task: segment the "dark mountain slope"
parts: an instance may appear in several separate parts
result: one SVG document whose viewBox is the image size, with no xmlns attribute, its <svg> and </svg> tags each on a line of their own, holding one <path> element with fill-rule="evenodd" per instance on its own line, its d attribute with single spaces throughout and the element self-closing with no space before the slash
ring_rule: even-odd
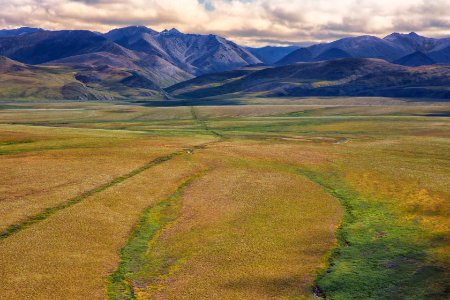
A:
<svg viewBox="0 0 450 300">
<path fill-rule="evenodd" d="M 141 39 L 142 36 L 146 34 L 152 35 L 156 35 L 159 33 L 156 31 L 151 29 L 144 26 L 131 26 L 127 27 L 114 29 L 103 35 L 106 37 L 118 43 L 118 44 L 125 45 L 129 46 L 133 44 L 133 40 Z"/>
<path fill-rule="evenodd" d="M 332 48 L 325 51 L 318 56 L 313 60 L 318 61 L 320 61 L 333 60 L 345 58 L 350 58 L 352 57 L 350 54 L 343 50 L 336 48 Z"/>
<path fill-rule="evenodd" d="M 269 65 L 277 62 L 281 59 L 287 55 L 300 48 L 301 47 L 295 46 L 280 47 L 272 46 L 267 46 L 265 47 L 259 48 L 255 48 L 247 47 L 248 50 L 262 62 Z"/>
<path fill-rule="evenodd" d="M 156 55 L 168 61 L 171 61 L 171 58 L 163 50 L 155 39 L 155 38 L 159 33 L 153 30 L 143 26 L 132 26 L 123 28 L 115 29 L 103 35 L 114 42 L 124 47 L 135 51 L 144 53 L 148 55 Z"/>
<path fill-rule="evenodd" d="M 330 49 L 335 48 L 345 51 L 353 57 L 360 58 L 378 58 L 390 61 L 397 59 L 405 55 L 405 52 L 394 43 L 372 36 L 361 36 L 357 37 L 353 37 L 341 39 L 327 44 L 321 44 L 312 46 L 308 48 L 313 54 L 316 57 L 322 53 Z"/>
<path fill-rule="evenodd" d="M 106 52 L 97 52 L 95 53 L 91 53 L 73 56 L 66 58 L 49 62 L 45 65 L 57 65 L 69 67 L 75 69 L 82 69 L 93 68 L 103 66 L 108 66 L 132 71 L 140 73 L 144 75 L 160 86 L 164 87 L 172 85 L 178 82 L 184 81 L 193 77 L 191 75 L 168 62 L 160 57 L 148 55 L 135 60 L 123 55 L 117 55 Z"/>
<path fill-rule="evenodd" d="M 20 27 L 22 28 L 12 29 L 1 29 L 0 32 L 0 37 L 9 37 L 22 35 L 30 33 L 45 31 L 42 29 L 38 28 L 24 27 Z"/>
<path fill-rule="evenodd" d="M 29 64 L 39 64 L 72 56 L 90 53 L 101 52 L 106 52 L 117 55 L 121 55 L 131 59 L 137 59 L 137 56 L 132 52 L 114 43 L 100 35 L 89 31 L 79 30 L 72 30 L 68 31 L 46 31 L 38 32 L 12 37 L 0 38 L 0 55 L 6 56 L 12 59 Z"/>
<path fill-rule="evenodd" d="M 435 51 L 429 53 L 428 56 L 436 62 L 439 63 L 446 64 L 450 64 L 450 44 L 448 47 Z"/>
<path fill-rule="evenodd" d="M 426 65 L 431 65 L 437 63 L 425 54 L 422 52 L 418 51 L 403 57 L 393 62 L 395 64 L 414 67 Z"/>
<path fill-rule="evenodd" d="M 185 88 L 188 92 L 192 87 L 193 84 L 198 88 L 205 89 L 211 87 L 212 85 L 225 84 L 241 78 L 254 72 L 254 70 L 244 70 L 236 70 L 210 74 L 200 76 L 174 85 L 170 87 L 165 89 L 167 93 L 172 93 L 175 95 L 183 93 Z"/>
<path fill-rule="evenodd" d="M 305 48 L 301 48 L 299 49 L 294 51 L 289 54 L 275 63 L 277 65 L 287 65 L 292 64 L 298 62 L 309 62 L 313 60 L 313 55 L 311 51 L 309 49 Z"/>
<path fill-rule="evenodd" d="M 276 65 L 286 65 L 298 62 L 309 62 L 353 57 L 358 58 L 378 58 L 390 61 L 400 58 L 411 52 L 390 41 L 371 36 L 360 36 L 341 39 L 330 43 L 319 44 L 304 48 L 299 49 L 294 51 L 277 62 Z"/>
<path fill-rule="evenodd" d="M 389 41 L 397 45 L 403 49 L 408 52 L 428 52 L 434 49 L 440 42 L 440 40 L 432 38 L 423 37 L 414 32 L 408 33 L 410 34 L 393 33 L 385 37 L 384 40 Z"/>
<path fill-rule="evenodd" d="M 210 84 L 207 88 L 198 87 L 195 79 L 190 81 L 190 86 L 183 86 L 183 92 L 179 93 L 176 89 L 170 88 L 173 94 L 179 97 L 208 97 L 228 94 L 241 95 L 276 96 L 374 96 L 407 97 L 425 97 L 450 99 L 450 66 L 432 66 L 413 68 L 391 64 L 383 60 L 371 59 L 360 59 L 350 58 L 330 61 L 307 63 L 301 63 L 256 71 L 236 80 L 222 84 Z"/>
</svg>

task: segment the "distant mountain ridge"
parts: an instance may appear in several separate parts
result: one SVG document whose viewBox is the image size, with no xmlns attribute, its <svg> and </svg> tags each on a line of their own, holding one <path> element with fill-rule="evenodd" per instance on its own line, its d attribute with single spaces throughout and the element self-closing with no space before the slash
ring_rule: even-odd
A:
<svg viewBox="0 0 450 300">
<path fill-rule="evenodd" d="M 16 36 L 29 33 L 44 31 L 44 30 L 40 28 L 22 27 L 21 28 L 13 29 L 0 29 L 0 37 L 5 37 Z"/>
<path fill-rule="evenodd" d="M 101 35 L 90 31 L 82 30 L 66 30 L 62 31 L 40 31 L 14 36 L 0 38 L 0 55 L 2 55 L 21 62 L 29 64 L 41 64 L 68 57 L 90 53 L 105 52 L 117 55 L 129 56 L 132 59 L 136 59 L 137 55 L 126 49 L 114 43 Z"/>
<path fill-rule="evenodd" d="M 408 62 L 408 59 L 402 59 L 416 52 L 422 53 L 431 59 L 423 59 L 422 62 L 429 64 L 439 63 L 450 64 L 450 38 L 437 39 L 421 36 L 416 33 L 412 32 L 408 34 L 393 33 L 383 38 L 368 35 L 355 37 L 344 38 L 328 43 L 318 44 L 296 50 L 292 52 L 275 63 L 277 65 L 285 65 L 300 62 L 309 62 L 327 60 L 327 55 L 322 55 L 332 49 L 337 49 L 348 53 L 349 57 L 360 58 L 374 58 L 383 59 L 390 62 Z"/>
<path fill-rule="evenodd" d="M 415 67 L 427 65 L 432 65 L 436 63 L 435 61 L 421 51 L 417 51 L 413 53 L 403 57 L 393 62 L 393 63 L 401 65 Z"/>
</svg>

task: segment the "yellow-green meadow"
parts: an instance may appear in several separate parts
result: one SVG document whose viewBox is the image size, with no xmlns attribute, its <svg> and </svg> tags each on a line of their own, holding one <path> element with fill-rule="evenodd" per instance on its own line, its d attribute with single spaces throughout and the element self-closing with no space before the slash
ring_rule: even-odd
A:
<svg viewBox="0 0 450 300">
<path fill-rule="evenodd" d="M 330 299 L 447 299 L 449 291 L 450 273 L 450 104 L 435 102 L 411 102 L 381 98 L 316 98 L 268 99 L 248 98 L 230 105 L 178 102 L 174 107 L 131 102 L 50 102 L 0 101 L 0 299 L 311 299 L 315 297 Z"/>
</svg>

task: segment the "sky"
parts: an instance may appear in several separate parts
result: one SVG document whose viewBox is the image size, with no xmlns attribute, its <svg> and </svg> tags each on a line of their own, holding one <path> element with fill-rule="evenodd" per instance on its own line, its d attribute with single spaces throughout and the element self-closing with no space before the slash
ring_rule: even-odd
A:
<svg viewBox="0 0 450 300">
<path fill-rule="evenodd" d="M 84 29 L 105 32 L 115 28 L 133 25 L 144 25 L 159 31 L 174 28 L 186 33 L 217 34 L 228 38 L 238 43 L 249 46 L 278 45 L 306 45 L 334 40 L 343 37 L 368 34 L 382 37 L 393 32 L 415 32 L 432 37 L 450 37 L 450 0 L 0 0 L 0 28 L 15 28 L 23 26 L 38 27 L 51 30 L 64 29 Z"/>
</svg>

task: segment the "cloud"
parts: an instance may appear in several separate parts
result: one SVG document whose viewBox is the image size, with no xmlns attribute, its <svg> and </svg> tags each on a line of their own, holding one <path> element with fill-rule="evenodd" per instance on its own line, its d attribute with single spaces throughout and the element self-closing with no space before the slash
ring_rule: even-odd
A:
<svg viewBox="0 0 450 300">
<path fill-rule="evenodd" d="M 157 30 L 175 27 L 185 32 L 221 34 L 239 43 L 251 45 L 263 44 L 269 42 L 283 44 L 287 41 L 297 44 L 313 43 L 332 40 L 341 37 L 364 34 L 385 35 L 395 31 L 405 32 L 414 31 L 431 36 L 450 36 L 450 0 L 427 0 L 300 0 L 0 0 L 0 27 L 11 28 L 22 26 L 32 26 L 50 29 L 88 29 L 98 31 L 107 31 L 116 27 L 130 25 L 145 25 Z"/>
</svg>

